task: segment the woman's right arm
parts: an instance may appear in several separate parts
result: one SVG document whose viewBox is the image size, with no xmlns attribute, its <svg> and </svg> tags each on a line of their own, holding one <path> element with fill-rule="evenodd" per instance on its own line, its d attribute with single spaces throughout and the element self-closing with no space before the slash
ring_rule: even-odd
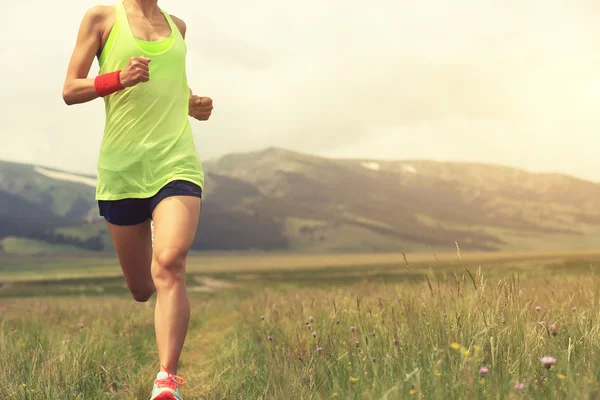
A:
<svg viewBox="0 0 600 400">
<path fill-rule="evenodd" d="M 99 52 L 101 45 L 103 27 L 106 20 L 107 14 L 104 6 L 96 6 L 87 11 L 80 25 L 75 47 L 70 60 L 63 89 L 62 96 L 66 104 L 70 105 L 88 102 L 99 97 L 98 93 L 96 92 L 94 78 L 87 78 L 89 72 L 94 58 Z"/>
</svg>

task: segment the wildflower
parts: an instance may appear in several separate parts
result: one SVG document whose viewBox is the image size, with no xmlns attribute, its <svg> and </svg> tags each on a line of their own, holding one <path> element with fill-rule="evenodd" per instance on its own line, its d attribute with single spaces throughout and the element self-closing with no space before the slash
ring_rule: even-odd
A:
<svg viewBox="0 0 600 400">
<path fill-rule="evenodd" d="M 541 312 L 541 307 L 539 306 L 537 306 L 536 305 L 535 310 L 539 312 L 540 310 Z"/>
<path fill-rule="evenodd" d="M 270 341 L 274 340 L 273 339 L 273 336 L 271 335 L 269 335 L 267 339 Z"/>
<path fill-rule="evenodd" d="M 479 373 L 481 376 L 485 376 L 487 375 L 489 371 L 488 368 L 482 367 L 481 369 L 480 367 Z"/>
<path fill-rule="evenodd" d="M 310 323 L 314 322 L 314 320 L 312 316 L 309 317 L 309 321 Z"/>
<path fill-rule="evenodd" d="M 312 324 L 308 323 L 310 324 L 307 324 L 307 329 L 309 329 L 309 331 L 312 327 Z"/>
<path fill-rule="evenodd" d="M 359 347 L 360 343 L 360 340 L 356 340 L 355 343 L 356 347 Z"/>
<path fill-rule="evenodd" d="M 83 329 L 84 328 L 84 324 L 82 323 L 81 322 L 78 326 L 79 329 Z"/>
<path fill-rule="evenodd" d="M 413 388 L 409 393 L 411 394 L 409 395 L 414 395 L 416 392 L 415 388 L 414 390 Z"/>
<path fill-rule="evenodd" d="M 372 331 L 371 336 L 375 337 L 377 335 L 375 334 L 377 333 L 373 332 Z"/>
<path fill-rule="evenodd" d="M 359 381 L 359 378 L 355 378 L 351 376 L 350 378 L 350 382 L 354 383 Z"/>
<path fill-rule="evenodd" d="M 422 313 L 423 318 L 424 317 L 426 316 L 426 312 L 424 310 Z"/>
<path fill-rule="evenodd" d="M 573 312 L 575 312 L 577 309 L 574 305 L 571 310 Z"/>
<path fill-rule="evenodd" d="M 316 351 L 319 353 L 322 353 L 324 349 L 322 348 L 324 347 L 317 347 Z"/>
<path fill-rule="evenodd" d="M 374 356 L 370 359 L 372 359 L 372 362 L 376 362 L 376 357 Z"/>
<path fill-rule="evenodd" d="M 559 373 L 555 375 L 557 376 L 557 378 L 561 380 L 565 380 L 567 378 L 566 376 Z"/>
<path fill-rule="evenodd" d="M 316 332 L 312 332 L 312 336 L 314 339 L 317 335 L 317 333 Z"/>
<path fill-rule="evenodd" d="M 261 316 L 261 320 L 263 320 L 264 322 L 265 317 L 263 316 Z"/>
<path fill-rule="evenodd" d="M 549 330 L 550 332 L 553 336 L 557 336 L 558 332 L 557 331 L 557 325 L 554 323 L 550 325 Z"/>
<path fill-rule="evenodd" d="M 338 321 L 337 319 L 336 324 L 338 324 L 339 326 L 340 322 L 339 319 Z"/>
<path fill-rule="evenodd" d="M 355 332 L 357 329 L 357 327 L 355 326 L 351 326 L 350 329 L 351 332 Z"/>
<path fill-rule="evenodd" d="M 517 391 L 522 391 L 526 389 L 526 385 L 525 384 L 518 381 L 516 381 L 514 385 L 514 389 Z"/>
<path fill-rule="evenodd" d="M 338 397 L 338 393 L 337 392 L 333 392 L 335 393 L 332 393 L 332 397 Z"/>
<path fill-rule="evenodd" d="M 549 369 L 556 363 L 556 359 L 553 357 L 545 356 L 540 359 L 541 363 L 543 364 L 545 368 Z"/>
<path fill-rule="evenodd" d="M 399 344 L 399 340 L 397 338 L 393 338 L 393 341 L 394 345 L 398 345 Z"/>
<path fill-rule="evenodd" d="M 467 349 L 463 349 L 462 352 L 463 355 L 468 357 L 470 355 L 470 351 Z"/>
<path fill-rule="evenodd" d="M 460 349 L 461 346 L 457 343 L 453 343 L 449 346 L 453 349 L 456 350 Z"/>
</svg>

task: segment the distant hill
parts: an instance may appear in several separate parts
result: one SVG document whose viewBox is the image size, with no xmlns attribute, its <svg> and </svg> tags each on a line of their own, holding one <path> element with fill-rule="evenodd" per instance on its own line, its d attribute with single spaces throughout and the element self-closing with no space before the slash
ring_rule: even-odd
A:
<svg viewBox="0 0 600 400">
<path fill-rule="evenodd" d="M 383 251 L 443 251 L 459 245 L 464 251 L 574 249 L 597 248 L 600 243 L 600 185 L 561 174 L 538 174 L 504 166 L 412 160 L 397 161 L 328 159 L 271 147 L 263 151 L 227 155 L 217 160 L 205 162 L 206 183 L 201 222 L 193 248 L 199 250 Z M 13 239 L 24 238 L 65 246 L 96 251 L 113 250 L 103 222 L 98 218 L 94 192 L 94 177 L 14 163 L 0 162 L 0 240 L 11 238 L 11 243 L 32 243 Z"/>
</svg>

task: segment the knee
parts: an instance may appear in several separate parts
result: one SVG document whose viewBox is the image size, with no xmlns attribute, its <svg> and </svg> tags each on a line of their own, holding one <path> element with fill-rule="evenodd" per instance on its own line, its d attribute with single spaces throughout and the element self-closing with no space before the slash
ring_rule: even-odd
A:
<svg viewBox="0 0 600 400">
<path fill-rule="evenodd" d="M 155 291 L 155 287 L 150 287 L 152 288 L 144 289 L 137 289 L 131 290 L 131 293 L 133 297 L 136 302 L 144 303 L 148 301 L 151 298 Z"/>
<path fill-rule="evenodd" d="M 187 252 L 176 248 L 168 248 L 156 251 L 155 250 L 153 268 L 153 276 L 154 280 L 160 282 L 173 283 L 178 282 L 183 280 L 185 275 L 185 263 Z"/>
</svg>

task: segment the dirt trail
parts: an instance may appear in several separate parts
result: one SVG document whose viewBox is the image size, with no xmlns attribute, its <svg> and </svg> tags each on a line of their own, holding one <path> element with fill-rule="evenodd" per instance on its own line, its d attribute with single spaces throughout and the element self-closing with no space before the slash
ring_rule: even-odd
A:
<svg viewBox="0 0 600 400">
<path fill-rule="evenodd" d="M 196 318 L 207 318 L 198 329 L 190 329 L 182 356 L 183 365 L 180 372 L 186 381 L 182 393 L 186 399 L 205 399 L 206 394 L 210 391 L 216 376 L 227 371 L 215 371 L 215 360 L 221 347 L 228 336 L 235 328 L 237 322 L 241 320 L 241 314 L 239 310 L 239 303 L 233 299 L 228 297 L 228 290 L 234 289 L 237 285 L 228 281 L 214 279 L 209 277 L 197 276 L 194 280 L 202 285 L 203 290 L 194 290 L 196 291 L 219 292 L 216 304 L 206 306 L 213 309 L 198 313 Z M 197 309 L 203 305 L 195 305 Z M 192 308 L 192 318 L 194 318 L 194 312 Z M 239 298 L 239 302 L 244 301 Z"/>
</svg>

